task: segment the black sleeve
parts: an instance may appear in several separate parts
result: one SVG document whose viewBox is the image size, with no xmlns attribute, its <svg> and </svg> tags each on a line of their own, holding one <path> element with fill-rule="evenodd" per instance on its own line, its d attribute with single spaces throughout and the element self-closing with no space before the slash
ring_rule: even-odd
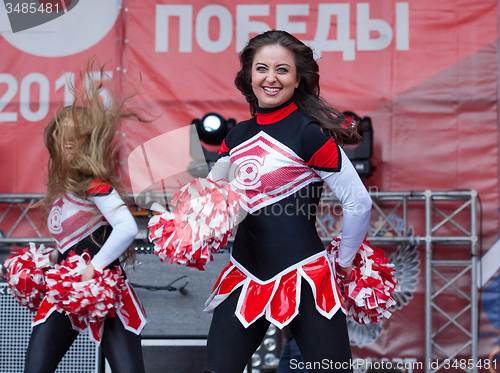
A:
<svg viewBox="0 0 500 373">
<path fill-rule="evenodd" d="M 219 149 L 218 157 L 219 159 L 229 155 L 229 153 L 232 147 L 231 140 L 235 130 L 235 127 L 233 127 L 226 136 L 221 145 Z"/>
<path fill-rule="evenodd" d="M 320 126 L 317 122 L 311 122 L 304 129 L 301 136 L 301 156 L 308 166 L 316 170 L 321 171 L 337 172 L 340 171 L 341 163 L 341 154 L 338 146 L 333 138 L 324 134 Z"/>
</svg>

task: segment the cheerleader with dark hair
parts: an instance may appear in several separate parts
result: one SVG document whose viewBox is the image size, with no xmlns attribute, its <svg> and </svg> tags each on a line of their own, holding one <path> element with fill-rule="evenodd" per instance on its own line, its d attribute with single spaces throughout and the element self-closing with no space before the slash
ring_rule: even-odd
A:
<svg viewBox="0 0 500 373">
<path fill-rule="evenodd" d="M 282 31 L 268 31 L 251 39 L 240 55 L 241 68 L 234 82 L 248 101 L 252 118 L 237 125 L 230 131 L 220 149 L 219 158 L 209 177 L 215 181 L 226 179 L 234 189 L 244 190 L 241 204 L 248 214 L 238 227 L 229 266 L 223 270 L 205 309 L 214 313 L 208 339 L 205 373 L 240 373 L 261 342 L 271 322 L 281 328 L 288 326 L 299 347 L 310 372 L 351 371 L 351 354 L 344 305 L 335 277 L 335 271 L 315 227 L 316 215 L 324 182 L 332 190 L 343 206 L 342 238 L 338 251 L 338 261 L 345 275 L 350 276 L 352 262 L 366 234 L 371 210 L 371 199 L 353 166 L 339 145 L 359 141 L 359 136 L 352 126 L 348 126 L 340 112 L 326 104 L 320 97 L 318 65 L 310 48 L 289 33 Z"/>
</svg>

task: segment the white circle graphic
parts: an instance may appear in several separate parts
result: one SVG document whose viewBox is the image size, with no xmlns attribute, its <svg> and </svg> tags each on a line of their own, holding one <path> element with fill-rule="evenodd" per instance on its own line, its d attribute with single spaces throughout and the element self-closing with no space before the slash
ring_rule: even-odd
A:
<svg viewBox="0 0 500 373">
<path fill-rule="evenodd" d="M 49 215 L 48 220 L 48 225 L 49 231 L 53 234 L 57 234 L 62 233 L 62 210 L 60 206 L 53 206 Z"/>
<path fill-rule="evenodd" d="M 242 163 L 237 164 L 233 163 L 231 170 L 234 181 L 238 187 L 243 189 L 256 188 L 260 186 L 260 178 L 262 173 L 261 166 L 262 159 L 255 157 L 249 157 L 242 160 L 237 160 Z"/>
<path fill-rule="evenodd" d="M 242 164 L 239 168 L 238 176 L 237 177 L 239 182 L 246 185 L 251 185 L 255 183 L 258 178 L 259 174 L 258 173 L 258 167 L 259 167 L 257 162 L 252 160 L 249 160 Z"/>
<path fill-rule="evenodd" d="M 16 48 L 28 54 L 44 57 L 60 57 L 72 55 L 84 51 L 96 44 L 106 36 L 116 22 L 121 8 L 122 0 L 80 0 L 72 9 L 56 19 L 35 27 L 15 33 L 11 29 L 5 6 L 0 6 L 0 33 L 7 42 Z"/>
</svg>

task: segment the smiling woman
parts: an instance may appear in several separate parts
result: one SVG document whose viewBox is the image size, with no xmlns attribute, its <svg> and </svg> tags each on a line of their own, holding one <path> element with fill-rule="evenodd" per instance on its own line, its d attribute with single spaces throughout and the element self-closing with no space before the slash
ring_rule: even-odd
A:
<svg viewBox="0 0 500 373">
<path fill-rule="evenodd" d="M 295 63 L 293 54 L 287 49 L 279 45 L 270 45 L 261 48 L 255 55 L 252 71 L 252 85 L 253 91 L 258 101 L 258 106 L 266 108 L 279 106 L 289 100 L 298 86 L 301 79 L 297 75 Z"/>
<path fill-rule="evenodd" d="M 351 354 L 347 330 L 344 305 L 334 278 L 334 271 L 315 228 L 316 214 L 324 182 L 333 191 L 343 206 L 343 232 L 337 261 L 348 276 L 355 255 L 366 233 L 371 209 L 371 200 L 355 169 L 338 144 L 356 141 L 359 137 L 351 126 L 347 126 L 341 113 L 324 102 L 319 95 L 319 69 L 310 48 L 293 36 L 283 31 L 268 31 L 251 39 L 240 55 L 241 68 L 234 82 L 248 101 L 252 118 L 239 123 L 230 130 L 221 147 L 218 160 L 208 177 L 215 181 L 228 181 L 235 190 L 243 191 L 239 204 L 249 213 L 237 228 L 230 265 L 223 270 L 206 305 L 206 311 L 214 313 L 208 338 L 205 373 L 228 373 L 241 372 L 267 332 L 270 322 L 280 328 L 289 327 L 306 361 L 312 362 L 326 360 L 339 364 L 343 369 L 313 368 L 309 372 L 340 371 L 351 372 L 349 365 Z"/>
</svg>

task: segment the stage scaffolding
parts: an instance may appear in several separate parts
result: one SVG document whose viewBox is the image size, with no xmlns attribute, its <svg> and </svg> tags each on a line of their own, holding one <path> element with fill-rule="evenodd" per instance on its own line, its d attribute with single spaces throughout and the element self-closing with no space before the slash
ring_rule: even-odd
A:
<svg viewBox="0 0 500 373">
<path fill-rule="evenodd" d="M 375 246 L 395 246 L 406 243 L 425 246 L 425 359 L 424 366 L 427 373 L 442 370 L 447 359 L 453 362 L 460 354 L 477 363 L 478 359 L 478 295 L 476 283 L 477 273 L 478 234 L 477 223 L 477 194 L 476 190 L 450 191 L 427 191 L 379 192 L 370 192 L 373 202 L 371 222 L 377 220 L 377 226 L 371 226 L 367 240 Z M 36 213 L 28 208 L 44 196 L 40 194 L 0 194 L 0 227 L 3 231 L 0 241 L 0 247 L 25 245 L 29 242 L 51 244 L 51 240 L 38 229 L 31 215 Z M 451 291 L 467 303 L 458 313 L 454 314 L 438 303 L 439 297 Z M 456 327 L 462 332 L 463 344 L 454 351 L 437 339 L 444 337 L 451 327 Z M 445 260 L 439 251 L 452 245 L 461 250 L 468 250 L 466 260 Z M 339 227 L 332 232 L 320 217 L 317 228 L 325 244 L 338 233 Z M 324 193 L 321 202 L 322 206 L 339 205 L 332 193 Z M 131 203 L 130 208 L 137 217 L 147 218 L 147 211 Z M 152 200 L 164 200 L 165 195 L 145 195 L 143 203 L 139 203 L 142 207 Z M 16 232 L 22 227 L 32 227 L 32 237 L 20 236 Z M 414 235 L 409 224 L 426 227 L 424 235 Z M 443 325 L 433 325 L 433 317 L 439 315 L 447 320 Z M 3 228 L 9 214 L 14 214 L 13 224 L 8 230 Z M 468 282 L 470 291 L 465 291 L 459 287 L 459 280 Z M 410 221 L 409 215 L 420 217 L 425 221 Z M 477 367 L 470 369 L 466 367 L 464 371 L 477 373 Z M 440 361 L 438 366 L 431 366 L 428 362 Z M 146 235 L 143 231 L 140 240 L 144 242 Z M 167 195 L 168 201 L 172 195 Z"/>
</svg>

